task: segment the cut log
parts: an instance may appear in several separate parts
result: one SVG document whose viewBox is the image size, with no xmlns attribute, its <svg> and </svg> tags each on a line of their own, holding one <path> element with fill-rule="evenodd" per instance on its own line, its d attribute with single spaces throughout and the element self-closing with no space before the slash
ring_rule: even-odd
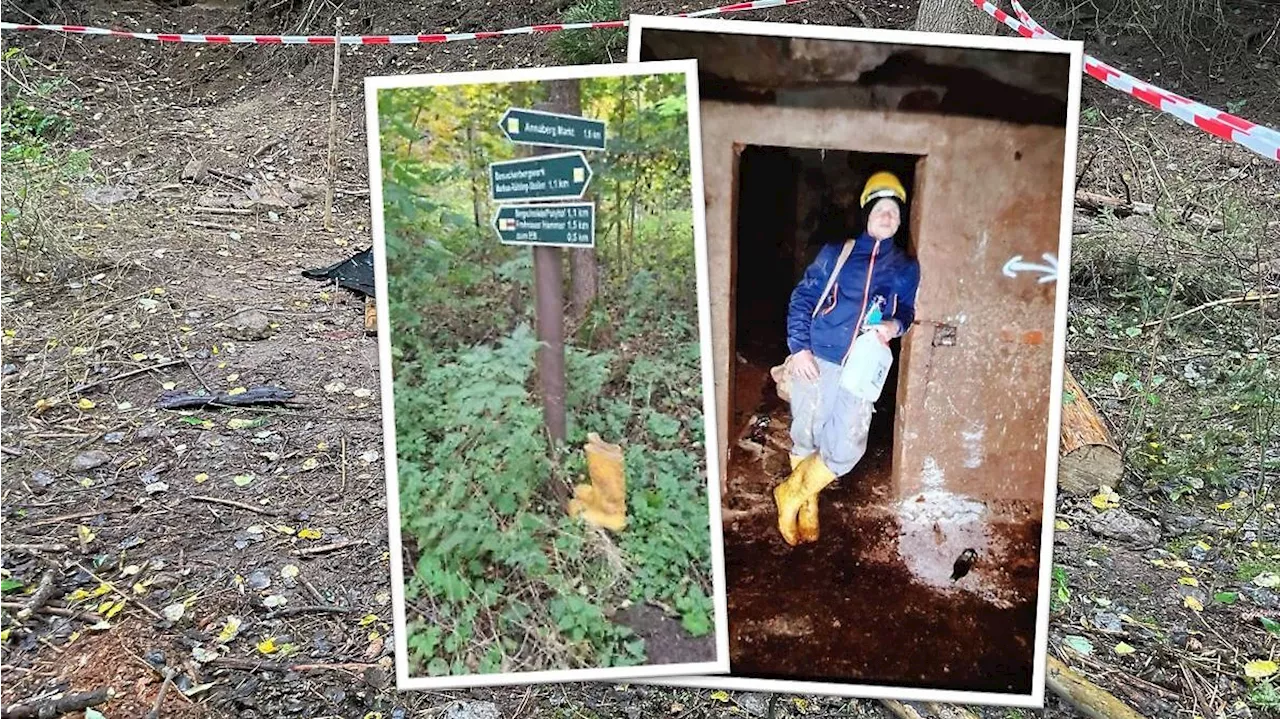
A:
<svg viewBox="0 0 1280 719">
<path fill-rule="evenodd" d="M 1135 201 L 1131 202 L 1081 190 L 1076 192 L 1074 199 L 1077 207 L 1095 212 L 1109 210 L 1117 217 L 1124 217 L 1132 215 L 1143 216 L 1152 216 L 1155 212 L 1155 206 L 1149 203 Z M 1225 228 L 1221 219 L 1214 219 L 1199 213 L 1184 212 L 1180 218 L 1184 223 L 1192 224 L 1212 232 L 1220 232 Z"/>
<path fill-rule="evenodd" d="M 1067 493 L 1077 495 L 1094 493 L 1103 485 L 1113 487 L 1118 485 L 1123 472 L 1121 456 L 1105 424 L 1068 368 L 1064 375 L 1064 395 L 1062 399 L 1061 445 L 1058 478 L 1058 486 Z"/>
<path fill-rule="evenodd" d="M 1146 719 L 1141 715 L 1102 688 L 1079 675 L 1053 656 L 1048 654 L 1047 659 L 1046 686 L 1063 700 L 1074 708 L 1081 714 L 1092 719 Z"/>
<path fill-rule="evenodd" d="M 377 331 L 376 302 L 374 297 L 368 296 L 365 299 L 364 324 L 365 334 L 371 336 L 376 335 Z"/>
</svg>

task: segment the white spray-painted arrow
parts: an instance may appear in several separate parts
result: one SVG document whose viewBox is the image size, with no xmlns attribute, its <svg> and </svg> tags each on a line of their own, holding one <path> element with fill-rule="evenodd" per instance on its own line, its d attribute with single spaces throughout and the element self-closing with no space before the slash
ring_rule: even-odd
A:
<svg viewBox="0 0 1280 719">
<path fill-rule="evenodd" d="M 1004 275 L 1011 278 L 1016 277 L 1018 271 L 1027 271 L 1045 273 L 1038 280 L 1040 284 L 1057 281 L 1058 268 L 1057 259 L 1053 254 L 1046 253 L 1041 255 L 1047 264 L 1045 265 L 1023 262 L 1021 255 L 1016 255 L 1006 262 L 1002 269 Z"/>
</svg>

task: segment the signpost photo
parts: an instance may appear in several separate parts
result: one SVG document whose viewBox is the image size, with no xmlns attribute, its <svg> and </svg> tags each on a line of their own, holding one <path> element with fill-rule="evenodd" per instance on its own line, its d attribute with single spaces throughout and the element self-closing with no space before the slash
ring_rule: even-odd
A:
<svg viewBox="0 0 1280 719">
<path fill-rule="evenodd" d="M 727 672 L 729 651 L 723 576 L 716 429 L 714 411 L 696 64 L 682 61 L 368 78 L 366 83 L 379 347 L 398 689 L 453 688 L 500 684 L 632 679 Z"/>
</svg>

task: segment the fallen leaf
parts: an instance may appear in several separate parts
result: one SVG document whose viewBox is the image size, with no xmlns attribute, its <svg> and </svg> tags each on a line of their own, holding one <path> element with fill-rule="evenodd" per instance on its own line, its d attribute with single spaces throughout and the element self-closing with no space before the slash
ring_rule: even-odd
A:
<svg viewBox="0 0 1280 719">
<path fill-rule="evenodd" d="M 194 478 L 195 483 L 199 484 L 204 482 L 209 479 L 209 475 L 206 473 L 198 473 Z"/>
<path fill-rule="evenodd" d="M 196 695 L 216 686 L 217 682 L 209 682 L 195 685 L 183 691 L 183 694 L 189 697 L 193 697 Z"/>
<path fill-rule="evenodd" d="M 718 690 L 713 692 L 710 696 L 710 698 L 717 701 L 726 702 L 730 699 L 728 693 L 722 690 Z"/>
<path fill-rule="evenodd" d="M 244 474 L 242 475 L 236 475 L 232 480 L 235 485 L 241 487 L 247 486 L 254 481 L 255 477 L 253 474 Z"/>
<path fill-rule="evenodd" d="M 1216 508 L 1220 510 L 1227 510 L 1232 509 L 1233 503 L 1229 501 L 1216 505 Z"/>
<path fill-rule="evenodd" d="M 318 459 L 314 457 L 310 457 L 302 462 L 301 469 L 304 471 L 310 471 L 315 469 L 318 467 L 319 463 Z"/>
<path fill-rule="evenodd" d="M 138 574 L 141 570 L 141 566 L 136 564 L 128 565 L 121 570 L 121 576 L 126 577 L 132 576 Z"/>
<path fill-rule="evenodd" d="M 95 408 L 95 403 L 87 398 L 82 398 L 78 401 L 77 406 L 82 410 L 89 410 Z"/>
<path fill-rule="evenodd" d="M 297 536 L 302 539 L 319 539 L 323 537 L 323 533 L 318 530 L 310 528 L 305 528 L 298 531 Z"/>
<path fill-rule="evenodd" d="M 1193 596 L 1187 595 L 1184 599 L 1184 605 L 1196 612 L 1201 612 L 1204 608 L 1201 602 Z"/>
<path fill-rule="evenodd" d="M 1094 507 L 1100 510 L 1104 510 L 1113 508 L 1119 505 L 1120 497 L 1108 486 L 1101 487 L 1099 492 L 1093 496 L 1091 501 Z"/>
<path fill-rule="evenodd" d="M 105 619 L 112 619 L 124 609 L 125 605 L 125 601 L 122 600 L 112 603 L 111 607 L 107 609 L 103 615 Z"/>
<path fill-rule="evenodd" d="M 1094 650 L 1092 643 L 1085 637 L 1078 635 L 1069 635 L 1064 638 L 1064 644 L 1079 654 L 1084 655 L 1092 654 Z"/>
<path fill-rule="evenodd" d="M 1178 581 L 1181 584 L 1189 586 L 1198 586 L 1198 581 L 1193 577 L 1180 577 Z"/>
<path fill-rule="evenodd" d="M 1246 664 L 1244 668 L 1247 677 L 1257 679 L 1264 678 L 1276 673 L 1279 668 L 1276 662 L 1269 660 L 1254 660 Z"/>
<path fill-rule="evenodd" d="M 192 649 L 192 656 L 195 661 L 202 664 L 210 662 L 219 658 L 219 654 L 217 652 L 197 646 Z"/>
<path fill-rule="evenodd" d="M 1238 598 L 1238 593 L 1232 592 L 1220 592 L 1214 595 L 1214 599 L 1219 602 L 1227 605 L 1234 604 Z"/>
<path fill-rule="evenodd" d="M 361 618 L 358 626 L 364 627 L 368 626 L 378 620 L 378 615 L 370 613 Z"/>
<path fill-rule="evenodd" d="M 247 419 L 239 418 L 235 418 L 228 421 L 228 428 L 235 430 L 254 428 L 262 426 L 265 422 L 265 418 Z"/>
<path fill-rule="evenodd" d="M 272 595 L 264 598 L 263 603 L 265 607 L 274 608 L 287 604 L 287 598 L 282 595 Z"/>
<path fill-rule="evenodd" d="M 185 613 L 185 604 L 181 603 L 176 603 L 166 606 L 162 611 L 163 615 L 172 622 L 176 622 L 180 620 Z"/>
<path fill-rule="evenodd" d="M 256 647 L 259 652 L 265 654 L 272 654 L 279 650 L 277 646 L 276 646 L 274 638 L 269 637 L 257 643 Z"/>
<path fill-rule="evenodd" d="M 162 388 L 166 390 L 174 390 L 176 387 L 176 383 L 172 381 L 167 381 L 162 384 Z"/>
<path fill-rule="evenodd" d="M 91 707 L 89 707 L 84 709 L 84 719 L 106 719 L 105 715 L 101 712 Z"/>
<path fill-rule="evenodd" d="M 1055 521 L 1055 529 L 1059 531 L 1067 531 L 1071 528 L 1069 524 L 1064 520 L 1059 519 Z"/>
<path fill-rule="evenodd" d="M 88 527 L 84 525 L 79 525 L 77 529 L 78 536 L 81 542 L 86 545 L 92 542 L 97 535 Z"/>
<path fill-rule="evenodd" d="M 150 494 L 154 494 L 167 491 L 170 487 L 164 482 L 156 482 L 146 485 L 145 491 Z"/>
<path fill-rule="evenodd" d="M 231 396 L 242 394 L 247 392 L 247 388 L 241 386 L 228 390 L 227 394 Z"/>
<path fill-rule="evenodd" d="M 296 531 L 293 527 L 285 525 L 277 525 L 273 528 L 279 533 L 284 534 L 288 536 L 293 536 Z"/>
<path fill-rule="evenodd" d="M 228 383 L 233 383 L 239 379 L 239 373 L 234 373 L 229 375 L 224 379 Z"/>
<path fill-rule="evenodd" d="M 291 565 L 285 565 L 281 570 L 281 576 L 286 579 L 292 579 L 297 577 L 300 572 L 299 568 L 295 565 L 289 564 Z"/>
<path fill-rule="evenodd" d="M 1267 617 L 1259 617 L 1260 622 L 1266 631 L 1275 636 L 1280 637 L 1280 622 L 1277 622 Z"/>
<path fill-rule="evenodd" d="M 237 636 L 241 626 L 241 620 L 235 616 L 228 616 L 225 621 L 224 625 L 216 641 L 224 644 L 231 641 Z"/>
<path fill-rule="evenodd" d="M 1120 642 L 1114 647 L 1114 651 L 1117 655 L 1124 656 L 1134 653 L 1136 651 L 1134 647 L 1124 642 Z"/>
<path fill-rule="evenodd" d="M 1272 588 L 1280 585 L 1280 575 L 1270 572 L 1264 572 L 1255 576 L 1252 581 L 1255 585 L 1267 588 Z"/>
<path fill-rule="evenodd" d="M 346 387 L 344 383 L 340 381 L 334 381 L 336 382 L 329 383 L 324 386 L 325 390 L 330 393 L 336 393 L 344 391 Z"/>
<path fill-rule="evenodd" d="M 365 388 L 358 388 L 353 391 L 353 396 L 360 398 L 368 398 L 373 394 L 372 390 Z"/>
</svg>

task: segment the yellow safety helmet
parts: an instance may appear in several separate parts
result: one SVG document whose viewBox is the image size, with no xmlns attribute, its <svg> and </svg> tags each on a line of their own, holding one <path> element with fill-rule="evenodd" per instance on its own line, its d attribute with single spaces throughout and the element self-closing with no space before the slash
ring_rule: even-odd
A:
<svg viewBox="0 0 1280 719">
<path fill-rule="evenodd" d="M 892 173 L 885 171 L 875 172 L 867 181 L 860 198 L 860 206 L 865 209 L 872 201 L 886 197 L 894 197 L 901 203 L 906 204 L 906 192 L 898 178 Z"/>
</svg>

